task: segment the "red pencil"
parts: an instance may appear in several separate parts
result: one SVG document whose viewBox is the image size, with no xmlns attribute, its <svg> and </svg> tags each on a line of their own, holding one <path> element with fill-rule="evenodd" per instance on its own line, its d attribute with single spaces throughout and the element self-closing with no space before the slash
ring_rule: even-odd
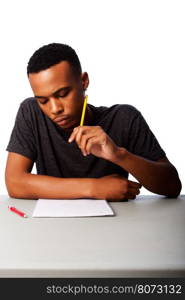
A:
<svg viewBox="0 0 185 300">
<path fill-rule="evenodd" d="M 8 206 L 9 209 L 13 212 L 17 214 L 22 217 L 26 218 L 27 216 L 27 215 L 19 210 L 12 206 Z"/>
</svg>

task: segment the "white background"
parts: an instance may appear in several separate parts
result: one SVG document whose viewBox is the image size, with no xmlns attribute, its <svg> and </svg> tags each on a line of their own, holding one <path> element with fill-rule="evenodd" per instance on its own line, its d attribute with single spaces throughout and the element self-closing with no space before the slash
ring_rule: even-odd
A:
<svg viewBox="0 0 185 300">
<path fill-rule="evenodd" d="M 0 80 L 1 84 L 0 111 L 0 134 L 1 138 L 0 151 L 1 166 L 0 171 L 0 194 L 7 194 L 4 182 L 4 172 L 7 154 L 5 150 L 13 127 L 16 113 L 21 101 L 32 95 L 26 74 L 26 68 L 28 60 L 35 50 L 45 44 L 56 42 L 66 43 L 72 46 L 78 54 L 81 61 L 83 70 L 89 72 L 90 86 L 88 90 L 89 102 L 97 106 L 104 105 L 108 106 L 118 103 L 130 103 L 140 110 L 172 163 L 177 167 L 183 185 L 185 181 L 184 131 L 185 69 L 185 1 L 155 0 L 130 0 L 126 1 L 122 0 L 90 0 L 65 0 L 9 1 L 1 1 L 0 9 L 1 46 L 0 51 Z M 141 194 L 150 193 L 142 188 Z M 181 193 L 185 192 L 184 187 Z"/>
</svg>

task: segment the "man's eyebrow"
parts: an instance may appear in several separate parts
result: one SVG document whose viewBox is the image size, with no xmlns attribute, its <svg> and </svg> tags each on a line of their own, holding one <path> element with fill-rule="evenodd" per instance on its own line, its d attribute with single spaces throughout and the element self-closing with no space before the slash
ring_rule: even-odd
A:
<svg viewBox="0 0 185 300">
<path fill-rule="evenodd" d="M 57 94 L 61 91 L 64 91 L 70 88 L 70 86 L 68 86 L 60 88 L 52 93 L 52 95 L 56 95 Z M 44 99 L 49 97 L 43 96 L 39 96 L 35 95 L 35 98 L 38 98 L 43 99 L 44 97 Z"/>
</svg>

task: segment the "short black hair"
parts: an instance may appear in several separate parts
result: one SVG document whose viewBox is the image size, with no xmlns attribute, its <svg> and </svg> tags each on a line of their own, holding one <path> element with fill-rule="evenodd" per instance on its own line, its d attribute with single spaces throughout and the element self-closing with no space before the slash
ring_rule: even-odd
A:
<svg viewBox="0 0 185 300">
<path fill-rule="evenodd" d="M 41 71 L 45 70 L 52 66 L 57 64 L 63 61 L 68 61 L 73 68 L 76 75 L 80 75 L 82 71 L 80 62 L 78 57 L 74 49 L 69 46 L 65 44 L 57 43 L 50 43 L 52 44 L 45 45 L 36 50 L 29 60 L 27 67 L 27 76 L 31 73 L 37 73 Z"/>
</svg>

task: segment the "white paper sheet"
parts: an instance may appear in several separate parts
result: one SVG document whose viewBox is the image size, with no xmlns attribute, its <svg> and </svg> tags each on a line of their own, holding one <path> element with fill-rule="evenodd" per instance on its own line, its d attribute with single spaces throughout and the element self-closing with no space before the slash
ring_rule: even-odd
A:
<svg viewBox="0 0 185 300">
<path fill-rule="evenodd" d="M 114 215 L 114 213 L 109 204 L 108 204 L 106 200 L 86 199 L 65 200 L 51 199 L 38 199 L 32 217 L 82 217 L 99 216 Z"/>
</svg>

